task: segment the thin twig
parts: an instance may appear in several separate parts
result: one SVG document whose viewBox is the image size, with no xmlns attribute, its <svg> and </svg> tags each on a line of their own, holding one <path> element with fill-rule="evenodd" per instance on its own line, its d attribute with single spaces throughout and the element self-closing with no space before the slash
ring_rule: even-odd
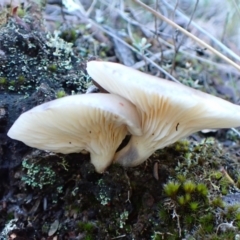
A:
<svg viewBox="0 0 240 240">
<path fill-rule="evenodd" d="M 193 20 L 191 23 L 192 27 L 193 26 L 197 29 L 202 33 L 212 40 L 216 45 L 222 49 L 222 51 L 226 53 L 233 58 L 238 61 L 240 61 L 240 56 L 239 56 L 226 46 L 213 36 L 207 31 L 205 30 L 196 23 Z M 189 21 L 189 17 L 188 17 L 183 13 L 181 11 L 177 10 L 176 13 L 182 18 L 187 21 Z M 162 0 L 165 6 L 166 6 L 171 10 L 173 10 L 175 8 L 165 0 Z"/>
<path fill-rule="evenodd" d="M 240 71 L 240 66 L 221 53 L 203 41 L 178 25 L 169 19 L 165 17 L 161 14 L 156 11 L 142 2 L 138 0 L 132 0 L 137 3 L 150 12 L 157 17 L 166 22 L 173 27 L 174 27 L 201 45 L 205 48 L 212 52 L 236 68 Z"/>
<path fill-rule="evenodd" d="M 93 11 L 95 6 L 97 2 L 97 0 L 94 0 L 91 4 L 87 11 L 86 10 L 86 15 L 89 16 L 90 16 L 91 12 Z"/>
<path fill-rule="evenodd" d="M 148 62 L 158 69 L 160 71 L 163 73 L 173 81 L 180 83 L 180 82 L 165 70 L 158 65 L 149 58 L 143 55 L 133 47 L 114 34 L 109 31 L 105 29 L 101 26 L 92 20 L 90 19 L 88 19 L 89 24 L 90 23 L 99 29 L 103 32 L 104 32 L 110 36 L 116 39 L 123 44 L 133 51 L 137 53 L 141 56 Z"/>
<path fill-rule="evenodd" d="M 237 10 L 237 11 L 240 16 L 240 11 L 239 4 L 235 1 L 237 0 L 233 0 L 234 5 Z"/>
<path fill-rule="evenodd" d="M 180 48 L 183 43 L 183 42 L 185 38 L 183 37 L 182 37 L 179 43 L 178 45 L 177 43 L 177 38 L 176 40 L 176 45 L 174 40 L 174 43 L 175 51 L 173 59 L 172 68 L 172 69 L 171 73 L 175 67 L 176 63 L 176 58 Z M 195 7 L 194 5 L 194 10 L 193 10 L 190 18 L 188 23 L 187 24 L 186 29 L 188 30 L 189 27 L 192 21 L 194 14 L 196 11 L 199 1 L 200 0 L 196 0 Z M 174 10 L 174 17 L 175 15 L 176 10 L 177 6 L 177 3 L 176 6 Z"/>
<path fill-rule="evenodd" d="M 240 138 L 240 133 L 237 129 L 233 128 L 230 129 L 233 130 Z"/>
<path fill-rule="evenodd" d="M 132 18 L 127 14 L 123 11 L 118 8 L 113 8 L 113 10 L 119 14 L 122 18 L 130 24 L 135 25 L 133 26 L 138 26 L 147 38 L 148 37 L 152 34 L 152 33 L 150 29 L 144 25 L 140 23 L 136 20 Z M 103 0 L 99 0 L 101 3 L 107 6 L 109 5 L 109 3 Z M 129 9 L 129 10 L 132 15 L 136 12 L 131 9 Z"/>
</svg>

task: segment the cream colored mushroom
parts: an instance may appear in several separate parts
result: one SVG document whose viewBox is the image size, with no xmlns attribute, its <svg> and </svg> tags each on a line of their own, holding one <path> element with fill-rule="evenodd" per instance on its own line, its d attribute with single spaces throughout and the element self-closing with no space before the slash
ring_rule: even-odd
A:
<svg viewBox="0 0 240 240">
<path fill-rule="evenodd" d="M 219 98 L 177 83 L 152 76 L 122 65 L 116 63 L 92 61 L 87 63 L 87 70 L 90 76 L 102 87 L 111 93 L 117 94 L 127 99 L 136 105 L 139 114 L 141 118 L 141 122 L 143 133 L 141 136 L 132 136 L 130 141 L 127 146 L 118 152 L 115 156 L 115 161 L 125 166 L 135 166 L 140 164 L 144 161 L 156 150 L 164 147 L 180 139 L 200 130 L 208 128 L 227 128 L 240 126 L 240 106 L 231 103 Z"/>
<path fill-rule="evenodd" d="M 48 102 L 38 106 L 22 114 L 15 122 L 9 131 L 8 136 L 12 138 L 23 142 L 27 145 L 36 148 L 64 154 L 79 152 L 86 150 L 90 152 L 92 164 L 95 166 L 97 172 L 103 172 L 111 163 L 116 150 L 126 135 L 128 131 L 132 134 L 137 135 L 141 134 L 140 120 L 138 114 L 134 105 L 127 100 L 117 95 L 96 93 L 97 94 L 89 94 L 69 96 Z"/>
</svg>

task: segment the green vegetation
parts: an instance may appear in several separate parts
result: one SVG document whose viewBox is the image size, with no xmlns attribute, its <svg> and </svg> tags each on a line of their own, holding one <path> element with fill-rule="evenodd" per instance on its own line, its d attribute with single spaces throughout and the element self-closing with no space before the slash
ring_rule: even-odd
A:
<svg viewBox="0 0 240 240">
<path fill-rule="evenodd" d="M 64 155 L 30 150 L 21 154 L 22 146 L 9 140 L 1 142 L 0 153 L 9 152 L 13 160 L 17 155 L 23 166 L 11 168 L 11 184 L 16 190 L 7 201 L 12 202 L 7 206 L 12 206 L 16 200 L 21 211 L 18 212 L 19 222 L 24 221 L 35 227 L 46 237 L 53 218 L 58 217 L 60 224 L 58 230 L 59 238 L 64 238 L 68 234 L 88 240 L 99 239 L 134 239 L 175 240 L 185 239 L 190 240 L 238 240 L 240 228 L 240 210 L 237 201 L 227 205 L 225 197 L 240 190 L 240 169 L 238 148 L 240 136 L 232 130 L 223 130 L 216 133 L 195 134 L 188 140 L 183 140 L 156 152 L 144 163 L 137 167 L 126 169 L 113 164 L 104 174 L 97 174 L 89 161 L 89 156 L 80 153 Z M 119 62 L 135 67 L 150 74 L 169 79 L 173 76 L 182 83 L 232 101 L 239 102 L 239 72 L 208 50 L 184 36 L 179 32 L 131 1 L 123 1 L 120 8 L 118 0 L 109 7 L 101 0 L 91 6 L 80 6 L 86 18 L 86 22 L 68 21 L 74 14 L 59 11 L 58 20 L 51 24 L 55 31 L 48 33 L 40 15 L 39 22 L 35 14 L 41 15 L 30 2 L 26 9 L 18 8 L 17 14 L 21 19 L 13 18 L 10 6 L 5 18 L 0 19 L 0 74 L 1 104 L 5 105 L 9 115 L 8 126 L 14 121 L 9 102 L 2 102 L 7 94 L 13 99 L 11 104 L 22 112 L 39 103 L 77 93 L 84 93 L 91 82 L 86 70 L 86 62 L 90 59 L 100 59 Z M 191 23 L 188 30 L 193 33 L 197 31 L 200 38 L 230 56 L 236 62 L 240 62 L 233 55 L 217 46 L 217 39 L 226 44 L 227 50 L 238 51 L 238 15 L 235 7 L 229 8 L 233 3 L 224 2 L 226 11 L 219 10 L 214 1 L 199 1 L 196 10 L 193 2 L 186 9 L 181 9 L 181 1 L 177 4 L 167 1 L 174 10 L 165 5 L 157 6 L 157 1 L 148 1 L 148 5 L 178 21 L 186 27 L 189 22 L 183 21 L 178 11 L 205 27 L 213 36 L 212 40 Z M 15 217 L 15 210 L 2 208 L 1 224 Z M 46 200 L 48 210 L 43 212 L 41 207 Z M 97 24 L 86 24 L 88 18 Z M 221 31 L 216 31 L 218 22 Z M 33 198 L 25 200 L 25 195 Z M 41 223 L 40 218 L 44 219 L 45 223 Z M 209 12 L 213 12 L 213 16 L 209 16 Z M 133 51 L 126 46 L 133 47 Z"/>
<path fill-rule="evenodd" d="M 25 169 L 27 171 L 25 175 L 22 176 L 22 181 L 26 184 L 34 188 L 38 188 L 41 189 L 45 186 L 47 185 L 51 185 L 55 184 L 57 180 L 56 175 L 56 174 L 52 169 L 50 166 L 42 166 L 37 162 L 35 162 L 29 163 L 29 160 L 25 159 L 24 159 L 22 163 L 23 169 Z"/>
<path fill-rule="evenodd" d="M 56 72 L 57 70 L 57 65 L 53 64 L 52 64 L 48 66 L 48 70 L 52 72 Z"/>
<path fill-rule="evenodd" d="M 0 77 L 0 86 L 3 86 L 7 84 L 7 79 L 3 77 Z"/>
<path fill-rule="evenodd" d="M 159 219 L 163 221 L 167 229 L 172 228 L 177 228 L 180 232 L 184 229 L 189 231 L 188 235 L 194 237 L 204 237 L 204 239 L 226 239 L 227 235 L 231 240 L 234 235 L 235 230 L 240 225 L 239 221 L 240 217 L 240 206 L 238 204 L 227 206 L 221 196 L 228 193 L 233 186 L 233 181 L 225 169 L 220 171 L 220 163 L 219 159 L 224 158 L 221 147 L 217 146 L 215 141 L 210 139 L 198 144 L 199 143 L 189 144 L 188 152 L 183 146 L 187 143 L 176 143 L 174 147 L 180 154 L 179 159 L 184 156 L 183 160 L 178 162 L 174 172 L 169 176 L 169 179 L 163 187 L 163 192 L 167 197 L 162 204 L 159 205 Z M 159 158 L 163 154 L 170 153 L 171 147 L 160 151 Z M 194 226 L 194 233 L 190 233 Z M 231 226 L 228 224 L 233 221 Z M 228 230 L 224 231 L 225 227 Z"/>
<path fill-rule="evenodd" d="M 66 94 L 64 90 L 59 90 L 58 92 L 57 90 L 56 97 L 57 98 L 61 98 L 65 96 L 66 96 Z"/>
</svg>

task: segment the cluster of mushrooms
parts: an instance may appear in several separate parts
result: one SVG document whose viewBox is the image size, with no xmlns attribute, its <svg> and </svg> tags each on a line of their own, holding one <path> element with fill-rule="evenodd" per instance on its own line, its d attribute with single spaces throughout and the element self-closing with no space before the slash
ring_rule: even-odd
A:
<svg viewBox="0 0 240 240">
<path fill-rule="evenodd" d="M 22 114 L 15 122 L 8 132 L 8 136 L 35 148 L 66 154 L 84 151 L 90 152 L 91 161 L 97 172 L 102 173 L 113 161 L 127 167 L 137 166 L 146 160 L 153 152 L 195 132 L 205 129 L 222 128 L 227 128 L 240 126 L 240 106 L 231 103 L 222 99 L 174 82 L 152 76 L 120 64 L 100 61 L 90 61 L 87 65 L 87 71 L 94 81 L 109 93 L 84 94 L 68 96 L 42 104 Z M 128 133 L 132 135 L 130 140 L 124 148 L 117 152 L 115 152 Z"/>
</svg>

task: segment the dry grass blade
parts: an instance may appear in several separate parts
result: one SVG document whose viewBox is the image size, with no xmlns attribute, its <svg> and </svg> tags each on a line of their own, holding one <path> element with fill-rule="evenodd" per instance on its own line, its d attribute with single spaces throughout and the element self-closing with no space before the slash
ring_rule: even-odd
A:
<svg viewBox="0 0 240 240">
<path fill-rule="evenodd" d="M 149 58 L 143 55 L 136 49 L 130 45 L 114 34 L 109 31 L 105 29 L 95 22 L 93 20 L 89 19 L 88 18 L 89 23 L 90 23 L 99 29 L 103 32 L 104 32 L 110 36 L 116 39 L 123 44 L 129 48 L 133 51 L 136 52 L 143 57 L 146 61 L 150 63 L 155 67 L 162 72 L 173 81 L 180 83 L 179 81 L 166 71 L 162 68 Z"/>
<path fill-rule="evenodd" d="M 191 23 L 192 27 L 193 26 L 210 39 L 220 48 L 221 48 L 223 52 L 224 52 L 233 58 L 238 61 L 240 61 L 240 57 L 225 45 L 217 39 L 209 32 L 205 30 L 200 26 L 192 20 Z M 190 18 L 180 11 L 181 10 L 176 9 L 176 13 L 182 18 L 188 22 L 189 22 Z M 171 4 L 164 0 L 163 1 L 164 3 L 169 9 L 173 11 L 174 9 L 174 8 Z"/>
<path fill-rule="evenodd" d="M 214 48 L 207 44 L 203 41 L 189 32 L 184 29 L 185 28 L 180 27 L 180 26 L 156 11 L 150 7 L 146 5 L 142 2 L 138 0 L 132 0 L 135 2 L 140 5 L 144 8 L 150 12 L 155 16 L 166 22 L 186 35 L 195 41 L 202 46 L 206 48 L 210 51 L 218 56 L 227 62 L 231 65 L 235 67 L 236 69 L 240 70 L 240 66 L 221 53 Z"/>
</svg>

